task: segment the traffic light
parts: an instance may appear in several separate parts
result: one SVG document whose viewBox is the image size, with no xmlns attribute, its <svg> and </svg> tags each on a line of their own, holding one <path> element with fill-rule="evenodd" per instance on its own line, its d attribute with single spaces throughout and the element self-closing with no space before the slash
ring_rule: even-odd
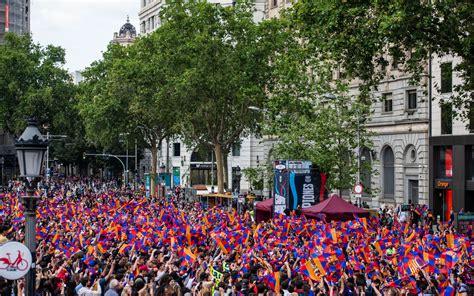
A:
<svg viewBox="0 0 474 296">
<path fill-rule="evenodd" d="M 86 157 L 86 152 L 83 152 L 83 158 L 85 161 Z"/>
</svg>

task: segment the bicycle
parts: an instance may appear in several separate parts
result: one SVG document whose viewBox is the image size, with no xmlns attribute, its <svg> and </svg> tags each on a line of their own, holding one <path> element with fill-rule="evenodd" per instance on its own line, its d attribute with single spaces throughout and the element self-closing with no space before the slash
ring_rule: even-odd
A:
<svg viewBox="0 0 474 296">
<path fill-rule="evenodd" d="M 21 253 L 22 252 L 18 250 L 18 254 L 16 259 L 12 262 L 10 257 L 10 253 L 6 253 L 7 257 L 0 258 L 0 270 L 4 270 L 15 271 L 17 270 L 22 271 L 26 270 L 28 267 L 28 262 L 22 257 Z"/>
</svg>

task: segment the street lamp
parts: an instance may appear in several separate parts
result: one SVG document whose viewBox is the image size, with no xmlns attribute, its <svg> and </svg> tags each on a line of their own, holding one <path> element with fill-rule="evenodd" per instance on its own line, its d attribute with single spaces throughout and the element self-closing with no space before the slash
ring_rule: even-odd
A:
<svg viewBox="0 0 474 296">
<path fill-rule="evenodd" d="M 361 118 L 360 114 L 359 109 L 356 110 L 357 122 L 357 149 L 357 166 L 356 185 L 360 185 L 361 183 L 361 177 L 360 173 L 361 169 L 361 160 L 360 149 L 361 151 L 360 142 L 360 126 Z M 338 107 L 338 98 L 335 94 L 331 93 L 326 93 L 322 96 L 327 99 L 335 102 L 335 106 L 336 112 L 338 116 L 340 111 Z M 361 197 L 357 198 L 356 199 L 356 205 L 357 203 L 360 207 L 362 203 Z M 342 196 L 342 191 L 343 190 L 339 189 L 339 194 L 341 198 Z"/>
<path fill-rule="evenodd" d="M 162 163 L 159 168 L 160 171 L 159 176 L 159 190 L 158 194 L 160 198 L 161 197 L 160 192 L 162 191 L 163 196 L 165 196 L 165 191 L 164 193 L 163 187 L 162 187 L 165 176 L 164 175 L 166 168 L 166 166 Z"/>
<path fill-rule="evenodd" d="M 128 140 L 127 136 L 128 138 L 129 133 L 120 133 L 119 136 L 121 137 L 125 137 L 126 149 L 126 157 L 125 172 L 124 179 L 125 177 L 125 182 L 126 186 L 128 185 L 129 173 L 128 157 L 129 158 Z"/>
<path fill-rule="evenodd" d="M 240 166 L 237 166 L 235 170 L 236 179 L 237 183 L 236 189 L 237 193 L 241 194 L 240 193 L 240 188 L 241 174 L 241 170 Z"/>
<path fill-rule="evenodd" d="M 339 112 L 340 112 L 338 104 L 339 102 L 338 98 L 335 94 L 331 93 L 326 93 L 321 96 L 326 99 L 334 102 L 334 106 L 336 113 L 338 124 L 340 124 L 339 119 L 340 121 L 339 114 L 340 116 Z M 342 199 L 342 189 L 340 188 L 338 189 L 339 193 L 339 195 Z M 339 173 L 340 175 L 340 172 Z"/>
<path fill-rule="evenodd" d="M 41 177 L 41 171 L 44 155 L 48 146 L 48 141 L 40 132 L 37 126 L 37 121 L 29 118 L 27 127 L 22 134 L 16 141 L 15 146 L 17 153 L 20 170 L 20 177 L 25 178 L 27 187 L 27 194 L 22 198 L 22 202 L 25 208 L 25 222 L 26 226 L 25 237 L 26 244 L 30 251 L 32 256 L 32 265 L 26 277 L 26 296 L 31 296 L 35 295 L 35 278 L 36 246 L 36 212 L 38 197 L 34 196 L 34 185 L 33 183 L 35 179 Z"/>
<path fill-rule="evenodd" d="M 4 186 L 4 166 L 5 160 L 3 156 L 0 159 L 0 165 L 2 166 L 1 181 L 1 185 Z"/>
</svg>

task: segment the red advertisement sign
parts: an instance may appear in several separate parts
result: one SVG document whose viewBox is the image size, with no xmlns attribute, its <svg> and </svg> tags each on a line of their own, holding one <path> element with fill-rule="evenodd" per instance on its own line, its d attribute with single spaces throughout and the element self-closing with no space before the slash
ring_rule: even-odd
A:
<svg viewBox="0 0 474 296">
<path fill-rule="evenodd" d="M 447 178 L 451 178 L 452 176 L 452 148 L 450 147 L 446 147 L 445 154 L 445 174 Z"/>
</svg>

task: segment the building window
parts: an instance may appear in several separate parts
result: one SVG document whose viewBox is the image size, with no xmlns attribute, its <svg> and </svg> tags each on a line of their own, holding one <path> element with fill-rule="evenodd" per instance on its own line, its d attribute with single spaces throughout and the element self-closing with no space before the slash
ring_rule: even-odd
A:
<svg viewBox="0 0 474 296">
<path fill-rule="evenodd" d="M 447 62 L 449 63 L 445 63 L 441 64 L 441 93 L 451 93 L 452 91 L 452 62 Z"/>
<path fill-rule="evenodd" d="M 408 145 L 405 151 L 404 159 L 404 163 L 407 164 L 413 164 L 416 162 L 417 158 L 417 151 L 414 145 L 410 144 L 411 145 Z"/>
<path fill-rule="evenodd" d="M 399 64 L 399 60 L 400 60 L 398 56 L 393 56 L 392 59 L 391 67 L 393 71 L 394 70 L 398 69 Z"/>
<path fill-rule="evenodd" d="M 451 179 L 453 171 L 452 170 L 453 166 L 452 165 L 452 146 L 440 146 L 435 148 L 436 170 L 436 178 L 441 179 Z"/>
<path fill-rule="evenodd" d="M 383 152 L 383 185 L 382 183 L 384 198 L 394 198 L 395 180 L 394 154 L 392 149 L 390 147 L 386 147 Z"/>
<path fill-rule="evenodd" d="M 232 156 L 240 156 L 241 154 L 241 147 L 240 143 L 234 143 L 232 147 Z"/>
<path fill-rule="evenodd" d="M 452 134 L 452 119 L 453 115 L 452 108 L 452 104 L 450 103 L 443 103 L 441 106 L 441 134 Z"/>
<path fill-rule="evenodd" d="M 393 106 L 392 95 L 391 93 L 387 93 L 382 95 L 382 99 L 383 111 L 385 113 L 394 111 L 393 110 Z"/>
<path fill-rule="evenodd" d="M 204 185 L 215 185 L 218 179 L 214 176 L 217 176 L 216 169 L 212 170 L 211 168 L 206 168 L 208 169 L 191 169 L 190 178 L 191 185 L 203 184 Z"/>
<path fill-rule="evenodd" d="M 278 0 L 272 0 L 272 7 L 278 7 Z"/>
<path fill-rule="evenodd" d="M 410 90 L 408 91 L 407 92 L 407 110 L 416 110 L 417 108 L 417 91 L 415 90 Z"/>
<path fill-rule="evenodd" d="M 181 151 L 181 144 L 179 143 L 173 143 L 173 156 L 177 157 L 181 156 L 180 149 Z"/>
<path fill-rule="evenodd" d="M 200 144 L 202 145 L 197 146 L 191 155 L 191 162 L 211 162 L 215 161 L 215 160 L 214 154 L 211 146 L 206 145 Z"/>
</svg>

